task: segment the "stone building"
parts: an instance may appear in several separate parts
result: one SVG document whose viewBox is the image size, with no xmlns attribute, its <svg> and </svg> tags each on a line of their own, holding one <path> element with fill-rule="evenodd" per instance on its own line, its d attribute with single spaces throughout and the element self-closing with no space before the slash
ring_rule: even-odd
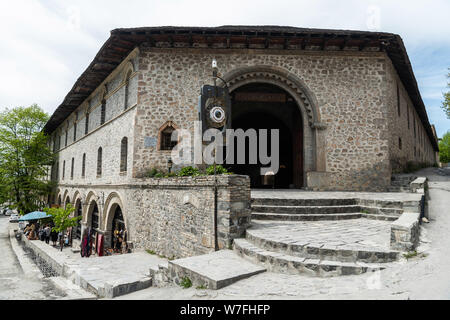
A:
<svg viewBox="0 0 450 320">
<path fill-rule="evenodd" d="M 72 202 L 83 217 L 82 227 L 93 227 L 106 235 L 109 244 L 113 226 L 117 222 L 124 224 L 135 247 L 149 248 L 167 256 L 184 256 L 194 252 L 207 252 L 216 246 L 225 247 L 233 237 L 238 236 L 248 222 L 250 187 L 262 187 L 260 178 L 252 165 L 235 165 L 230 170 L 243 175 L 221 177 L 218 193 L 219 211 L 215 219 L 210 213 L 214 205 L 214 190 L 211 178 L 178 178 L 156 179 L 144 178 L 145 173 L 152 168 L 166 170 L 173 146 L 167 138 L 173 130 L 182 128 L 194 131 L 200 86 L 211 83 L 211 60 L 217 59 L 220 76 L 226 83 L 231 95 L 233 128 L 275 128 L 280 130 L 280 169 L 276 179 L 276 188 L 302 188 L 320 190 L 384 191 L 389 186 L 392 172 L 401 170 L 409 162 L 436 163 L 437 141 L 429 122 L 406 51 L 400 36 L 388 33 L 313 29 L 267 26 L 224 26 L 211 28 L 195 27 L 159 27 L 115 29 L 49 120 L 44 129 L 58 158 L 50 175 L 59 185 L 50 201 L 62 205 Z"/>
</svg>

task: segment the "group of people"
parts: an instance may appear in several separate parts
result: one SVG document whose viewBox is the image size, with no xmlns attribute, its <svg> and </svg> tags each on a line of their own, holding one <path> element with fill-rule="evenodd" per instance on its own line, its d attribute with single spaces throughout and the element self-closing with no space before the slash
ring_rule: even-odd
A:
<svg viewBox="0 0 450 320">
<path fill-rule="evenodd" d="M 58 239 L 64 235 L 53 230 L 52 224 L 48 223 L 44 225 L 40 225 L 39 222 L 34 222 L 26 226 L 23 231 L 28 240 L 38 240 L 45 241 L 48 245 L 51 240 L 53 246 L 57 246 Z"/>
</svg>

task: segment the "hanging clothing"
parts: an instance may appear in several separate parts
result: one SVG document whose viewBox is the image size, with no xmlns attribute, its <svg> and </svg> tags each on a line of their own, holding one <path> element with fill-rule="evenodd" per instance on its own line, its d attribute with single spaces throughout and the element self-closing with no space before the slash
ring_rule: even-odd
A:
<svg viewBox="0 0 450 320">
<path fill-rule="evenodd" d="M 98 236 L 97 243 L 96 249 L 97 247 L 97 252 L 98 256 L 103 256 L 103 248 L 104 236 L 103 234 L 99 234 Z"/>
</svg>

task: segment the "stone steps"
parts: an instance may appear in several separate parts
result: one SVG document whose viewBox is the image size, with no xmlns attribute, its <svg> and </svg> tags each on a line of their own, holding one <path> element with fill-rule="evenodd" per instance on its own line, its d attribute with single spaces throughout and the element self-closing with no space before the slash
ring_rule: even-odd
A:
<svg viewBox="0 0 450 320">
<path fill-rule="evenodd" d="M 242 257 L 254 263 L 264 266 L 268 271 L 292 274 L 302 274 L 325 277 L 356 274 L 360 274 L 369 271 L 383 270 L 385 266 L 381 264 L 358 262 L 345 262 L 314 259 L 307 258 L 289 255 L 266 250 L 257 247 L 245 239 L 235 239 L 233 245 L 235 251 Z"/>
<path fill-rule="evenodd" d="M 242 279 L 247 278 L 266 271 L 266 269 L 258 264 L 251 263 L 239 255 L 234 251 L 225 249 L 206 254 L 173 260 L 168 262 L 168 266 L 159 266 L 158 269 L 150 269 L 150 274 L 153 275 L 160 273 L 165 273 L 169 279 L 168 281 L 173 282 L 178 285 L 182 285 L 188 279 L 192 286 L 205 288 L 215 290 L 222 288 Z"/>
<path fill-rule="evenodd" d="M 312 221 L 335 220 L 341 220 L 354 219 L 361 218 L 363 214 L 359 213 L 341 213 L 333 214 L 335 213 L 321 214 L 291 214 L 281 213 L 259 212 L 252 212 L 252 219 L 259 220 L 270 220 L 293 221 Z"/>
<path fill-rule="evenodd" d="M 394 221 L 398 219 L 399 217 L 398 215 L 394 215 L 376 214 L 362 214 L 362 218 L 370 219 L 375 220 L 390 221 Z"/>
<path fill-rule="evenodd" d="M 357 205 L 357 200 L 353 198 L 318 198 L 314 199 L 288 198 L 252 198 L 251 200 L 252 206 L 262 205 L 283 206 L 332 206 L 353 205 Z"/>
<path fill-rule="evenodd" d="M 399 256 L 399 252 L 397 251 L 386 250 L 369 247 L 362 247 L 358 248 L 352 247 L 340 247 L 329 245 L 316 245 L 302 241 L 292 242 L 292 240 L 282 241 L 264 238 L 257 235 L 249 229 L 247 232 L 246 239 L 250 244 L 262 249 L 293 256 L 310 259 L 316 259 L 329 261 L 350 262 L 381 263 L 396 261 Z"/>
<path fill-rule="evenodd" d="M 360 212 L 361 208 L 359 205 L 350 205 L 328 206 L 304 206 L 282 205 L 252 205 L 252 212 L 256 212 L 261 213 L 261 212 L 270 213 L 276 213 L 299 214 L 325 214 L 348 213 L 355 213 Z"/>
</svg>

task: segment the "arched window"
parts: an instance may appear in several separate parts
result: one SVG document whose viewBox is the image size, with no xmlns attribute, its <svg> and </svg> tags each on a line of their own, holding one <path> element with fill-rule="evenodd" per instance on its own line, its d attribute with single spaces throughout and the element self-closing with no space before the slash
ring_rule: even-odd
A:
<svg viewBox="0 0 450 320">
<path fill-rule="evenodd" d="M 74 125 L 74 138 L 73 136 L 74 143 L 76 141 L 77 131 L 77 122 L 75 122 Z"/>
<path fill-rule="evenodd" d="M 82 157 L 82 176 L 84 179 L 85 175 L 85 168 L 86 158 L 86 154 L 84 153 Z"/>
<path fill-rule="evenodd" d="M 129 103 L 129 81 L 131 76 L 132 70 L 128 70 L 127 75 L 126 73 L 125 83 L 125 87 L 124 104 L 124 109 L 125 111 L 128 107 Z"/>
<path fill-rule="evenodd" d="M 98 150 L 97 163 L 97 175 L 98 177 L 101 176 L 102 172 L 102 150 L 101 146 Z"/>
<path fill-rule="evenodd" d="M 101 105 L 101 123 L 99 124 L 103 125 L 105 123 L 106 107 L 106 101 L 107 100 L 103 99 Z"/>
<path fill-rule="evenodd" d="M 65 148 L 67 146 L 68 138 L 68 132 L 66 129 L 65 134 Z"/>
<path fill-rule="evenodd" d="M 72 156 L 71 167 L 71 179 L 73 179 L 74 169 L 74 159 Z"/>
<path fill-rule="evenodd" d="M 172 133 L 177 130 L 176 126 L 171 122 L 173 121 L 169 121 L 161 127 L 159 131 L 159 141 L 158 146 L 159 144 L 159 150 L 172 150 L 175 146 L 177 143 L 177 136 L 175 136 L 175 141 L 172 141 Z"/>
<path fill-rule="evenodd" d="M 62 178 L 64 181 L 65 175 L 65 159 L 63 162 L 63 167 Z"/>
<path fill-rule="evenodd" d="M 120 172 L 126 172 L 127 170 L 127 151 L 128 141 L 127 137 L 124 137 L 121 141 L 121 145 L 120 162 Z"/>
<path fill-rule="evenodd" d="M 89 129 L 89 113 L 86 113 L 85 122 L 85 134 L 87 134 Z"/>
</svg>

